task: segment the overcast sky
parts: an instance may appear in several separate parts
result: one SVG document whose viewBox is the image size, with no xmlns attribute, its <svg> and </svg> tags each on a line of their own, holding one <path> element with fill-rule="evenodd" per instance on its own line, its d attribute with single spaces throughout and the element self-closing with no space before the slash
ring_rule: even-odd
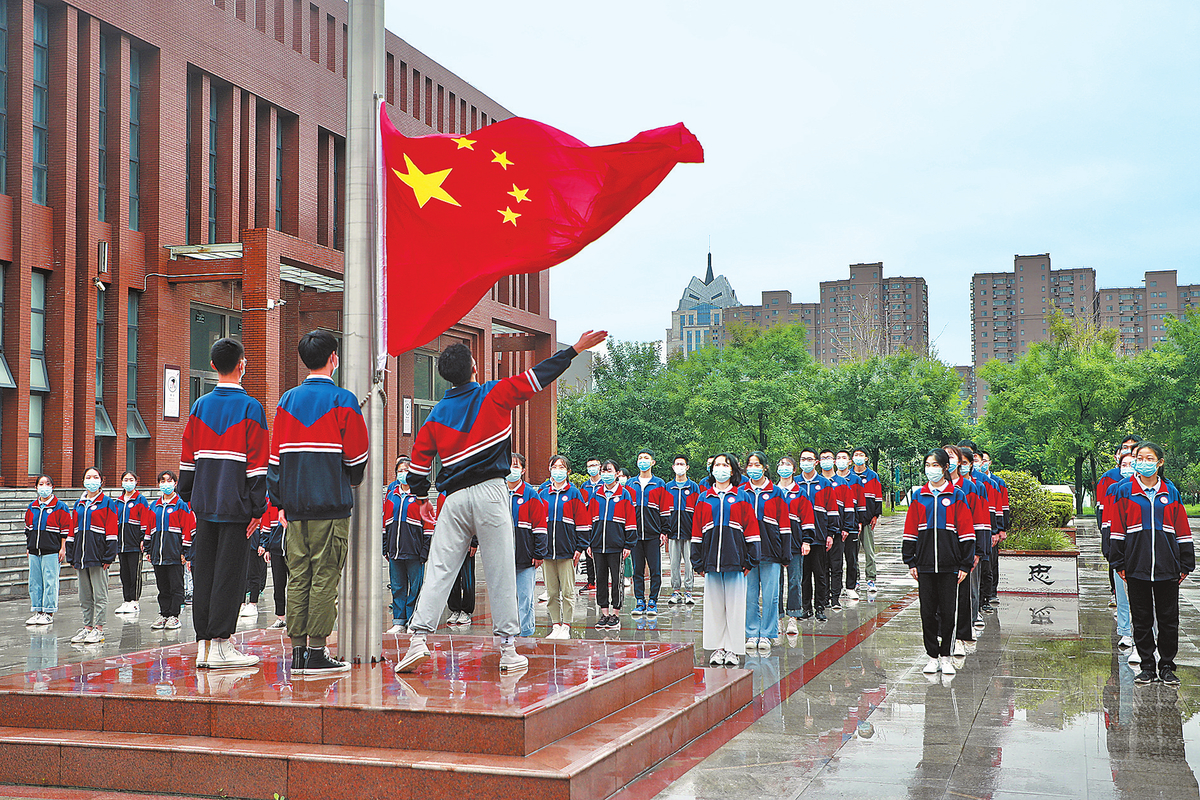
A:
<svg viewBox="0 0 1200 800">
<path fill-rule="evenodd" d="M 600 241 L 552 271 L 551 309 L 563 341 L 572 341 L 584 328 L 605 327 L 619 339 L 660 340 L 690 276 L 703 274 L 710 238 L 716 272 L 727 274 L 742 303 L 757 303 L 763 290 L 790 289 L 795 301 L 817 301 L 819 280 L 846 277 L 849 263 L 884 261 L 886 275 L 923 275 L 930 288 L 930 335 L 943 360 L 969 364 L 969 278 L 973 272 L 1012 269 L 1012 255 L 1051 252 L 1053 267 L 1093 266 L 1101 287 L 1140 284 L 1145 269 L 1178 269 L 1181 283 L 1200 281 L 1200 3 L 1186 2 L 811 2 L 537 1 L 435 3 L 388 0 L 387 27 L 518 115 L 541 120 L 596 146 L 627 139 L 642 130 L 684 121 L 706 148 L 706 164 L 678 166 L 659 189 Z"/>
</svg>

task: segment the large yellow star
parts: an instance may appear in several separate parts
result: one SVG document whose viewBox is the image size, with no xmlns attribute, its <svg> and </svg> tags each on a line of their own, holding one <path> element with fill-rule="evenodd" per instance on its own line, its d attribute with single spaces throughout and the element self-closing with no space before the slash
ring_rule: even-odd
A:
<svg viewBox="0 0 1200 800">
<path fill-rule="evenodd" d="M 510 207 L 507 207 L 503 210 L 497 210 L 497 213 L 501 213 L 503 217 L 502 223 L 510 223 L 516 226 L 516 219 L 522 215 L 516 212 L 513 212 Z"/>
<path fill-rule="evenodd" d="M 462 149 L 464 148 L 473 150 L 473 145 L 477 140 L 470 140 L 467 136 L 450 140 L 457 144 L 457 149 Z"/>
<path fill-rule="evenodd" d="M 419 207 L 423 207 L 430 199 L 436 199 L 455 206 L 461 206 L 441 185 L 452 170 L 448 169 L 426 174 L 421 172 L 406 153 L 404 157 L 409 172 L 405 175 L 397 170 L 393 170 L 399 179 L 410 187 L 414 192 Z"/>
<path fill-rule="evenodd" d="M 530 201 L 527 195 L 528 195 L 529 189 L 520 189 L 513 183 L 513 190 L 506 193 L 516 198 L 516 202 Z"/>
<path fill-rule="evenodd" d="M 507 170 L 507 166 L 512 165 L 515 163 L 507 159 L 506 151 L 502 152 L 499 152 L 492 150 L 494 157 L 492 161 L 501 165 L 503 169 Z"/>
</svg>

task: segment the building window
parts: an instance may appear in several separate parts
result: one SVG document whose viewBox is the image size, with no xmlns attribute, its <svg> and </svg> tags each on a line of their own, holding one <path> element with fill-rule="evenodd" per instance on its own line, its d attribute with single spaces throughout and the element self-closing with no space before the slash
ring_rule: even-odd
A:
<svg viewBox="0 0 1200 800">
<path fill-rule="evenodd" d="M 275 228 L 279 231 L 283 231 L 283 143 L 284 139 L 282 122 L 280 118 L 276 124 L 275 147 L 275 170 L 276 174 L 275 185 Z"/>
<path fill-rule="evenodd" d="M 5 358 L 3 350 L 4 296 L 4 282 L 6 271 L 5 267 L 0 267 L 0 388 L 8 388 L 13 389 L 17 388 L 10 369 Z M 4 1 L 0 0 L 0 4 Z"/>
<path fill-rule="evenodd" d="M 107 188 L 107 50 L 107 37 L 101 36 L 99 42 L 98 124 L 97 128 L 98 150 L 97 168 L 98 180 L 98 211 L 97 220 L 106 222 Z"/>
<path fill-rule="evenodd" d="M 137 440 L 150 439 L 150 434 L 137 406 L 137 394 L 138 382 L 137 375 L 140 307 L 140 292 L 130 290 L 128 302 L 127 369 L 127 432 L 126 469 L 136 472 L 137 454 Z"/>
<path fill-rule="evenodd" d="M 32 192 L 33 202 L 42 205 L 47 205 L 48 165 L 48 138 L 49 46 L 49 33 L 48 10 L 44 5 L 34 4 L 34 48 L 32 106 L 33 133 L 32 144 Z"/>
<path fill-rule="evenodd" d="M 95 414 L 94 454 L 93 464 L 103 471 L 104 459 L 104 440 L 116 437 L 116 432 L 104 404 L 105 325 L 106 304 L 105 299 L 106 293 L 97 289 L 96 339 Z"/>
<path fill-rule="evenodd" d="M 219 377 L 211 365 L 211 347 L 217 340 L 227 336 L 239 340 L 241 339 L 242 324 L 240 316 L 225 310 L 216 310 L 205 307 L 195 307 L 191 308 L 189 372 L 190 403 L 194 403 L 197 399 L 215 388 Z"/>
<path fill-rule="evenodd" d="M 42 471 L 44 395 L 34 392 L 30 394 L 29 403 L 28 469 L 29 475 L 39 475 Z"/>
<path fill-rule="evenodd" d="M 0 0 L 0 194 L 7 193 L 6 181 L 7 123 L 7 84 L 8 64 L 7 53 L 8 49 L 7 0 Z"/>
<path fill-rule="evenodd" d="M 131 49 L 130 54 L 129 119 L 129 230 L 139 230 L 140 208 L 139 204 L 140 186 L 140 57 L 139 51 Z"/>
<path fill-rule="evenodd" d="M 217 206 L 217 185 L 218 163 L 217 153 L 218 123 L 218 94 L 215 86 L 211 86 L 210 93 L 208 124 L 209 128 L 208 169 L 208 241 L 214 244 L 217 240 L 216 212 Z"/>
<path fill-rule="evenodd" d="M 30 389 L 36 392 L 49 392 L 50 388 L 45 358 L 45 321 L 46 273 L 35 271 L 31 275 L 30 340 L 31 357 L 30 374 Z"/>
<path fill-rule="evenodd" d="M 333 248 L 341 249 L 340 229 L 341 213 L 341 182 L 342 166 L 344 155 L 344 142 L 335 138 L 334 149 L 333 174 Z"/>
<path fill-rule="evenodd" d="M 193 179 L 192 166 L 193 123 L 195 84 L 190 79 L 187 84 L 186 99 L 185 127 L 186 131 L 185 170 L 185 242 L 194 244 L 192 212 L 192 183 Z"/>
</svg>

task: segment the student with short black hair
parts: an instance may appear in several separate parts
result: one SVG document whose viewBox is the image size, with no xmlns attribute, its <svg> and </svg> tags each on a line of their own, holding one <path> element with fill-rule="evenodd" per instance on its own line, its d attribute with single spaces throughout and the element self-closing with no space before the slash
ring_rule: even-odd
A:
<svg viewBox="0 0 1200 800">
<path fill-rule="evenodd" d="M 633 561 L 632 565 L 633 587 L 636 603 L 632 613 L 636 616 L 645 614 L 651 617 L 657 616 L 657 602 L 661 589 L 661 558 L 663 531 L 663 510 L 669 502 L 665 482 L 650 472 L 656 463 L 652 450 L 643 448 L 637 455 L 638 475 L 626 485 L 634 505 L 637 536 L 631 551 Z M 646 575 L 649 571 L 649 591 L 646 590 Z"/>
<path fill-rule="evenodd" d="M 819 622 L 826 622 L 825 610 L 830 599 L 829 584 L 829 559 L 835 543 L 840 537 L 841 516 L 839 503 L 831 482 L 817 472 L 818 454 L 814 449 L 806 447 L 799 454 L 800 477 L 797 481 L 798 488 L 811 501 L 815 517 L 824 517 L 825 523 L 823 528 L 817 524 L 809 553 L 805 554 L 802 564 L 802 592 L 800 602 L 801 612 L 796 619 L 807 619 L 813 617 Z M 796 605 L 791 604 L 791 610 L 795 611 Z"/>
<path fill-rule="evenodd" d="M 428 557 L 432 530 L 427 530 L 421 518 L 413 495 L 409 492 L 406 479 L 393 482 L 394 488 L 385 495 L 383 507 L 383 554 L 388 563 L 392 598 L 391 607 L 393 626 L 385 632 L 391 634 L 404 633 L 412 617 L 423 581 L 424 569 Z"/>
<path fill-rule="evenodd" d="M 673 480 L 667 484 L 668 504 L 664 511 L 664 537 L 667 542 L 670 565 L 672 594 L 668 602 L 672 605 L 681 604 L 694 605 L 694 574 L 691 562 L 691 527 L 695 506 L 701 491 L 699 485 L 688 477 L 689 462 L 685 454 L 677 454 L 672 458 Z"/>
<path fill-rule="evenodd" d="M 256 540 L 256 552 L 269 566 L 272 578 L 275 621 L 267 628 L 271 630 L 281 630 L 286 628 L 286 589 L 289 573 L 283 547 L 283 527 L 278 520 L 278 511 L 268 499 L 267 509 L 264 513 Z"/>
<path fill-rule="evenodd" d="M 858 555 L 859 535 L 862 525 L 869 520 L 866 499 L 862 480 L 851 469 L 851 456 L 849 451 L 842 449 L 835 454 L 835 483 L 841 483 L 845 488 L 847 517 L 843 531 L 843 558 L 845 570 L 845 586 L 842 592 L 849 600 L 858 600 Z"/>
<path fill-rule="evenodd" d="M 827 551 L 828 587 L 828 609 L 841 610 L 840 598 L 843 594 L 843 577 L 845 542 L 857 519 L 854 501 L 850 494 L 846 481 L 838 478 L 834 451 L 825 447 L 819 454 L 820 475 L 830 484 L 838 516 L 837 533 L 832 536 L 832 547 Z"/>
<path fill-rule="evenodd" d="M 868 594 L 876 593 L 877 566 L 875 552 L 874 531 L 882 512 L 882 485 L 878 474 L 868 466 L 868 453 L 864 447 L 856 447 L 851 452 L 854 473 L 860 480 L 866 507 L 866 515 L 860 522 L 860 532 L 859 541 L 865 562 L 865 571 Z"/>
</svg>

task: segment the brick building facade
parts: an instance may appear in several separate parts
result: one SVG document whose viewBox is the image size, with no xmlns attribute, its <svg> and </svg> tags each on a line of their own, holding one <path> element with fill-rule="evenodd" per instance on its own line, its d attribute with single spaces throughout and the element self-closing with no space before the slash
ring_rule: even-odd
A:
<svg viewBox="0 0 1200 800">
<path fill-rule="evenodd" d="M 294 348 L 299 335 L 317 326 L 341 333 L 347 5 L 343 0 L 72 0 L 0 0 L 0 64 L 7 92 L 0 93 L 0 357 L 0 483 L 27 487 L 33 474 L 47 471 L 59 485 L 79 485 L 83 469 L 98 461 L 110 486 L 128 465 L 148 484 L 157 470 L 178 467 L 179 443 L 189 404 L 216 382 L 206 356 L 211 342 L 223 335 L 240 336 L 247 349 L 246 389 L 265 404 L 270 419 L 280 395 L 305 375 Z M 506 278 L 453 329 L 427 346 L 390 360 L 387 382 L 387 473 L 445 388 L 435 374 L 436 353 L 453 339 L 470 344 L 485 378 L 504 377 L 552 354 L 556 330 L 549 316 L 549 281 L 544 274 Z M 386 35 L 387 103 L 396 126 L 406 134 L 465 133 L 512 114 L 393 34 Z M 540 466 L 554 449 L 554 392 L 546 392 L 514 417 L 514 445 Z M 168 415 L 167 376 L 178 376 L 178 416 Z"/>
</svg>

